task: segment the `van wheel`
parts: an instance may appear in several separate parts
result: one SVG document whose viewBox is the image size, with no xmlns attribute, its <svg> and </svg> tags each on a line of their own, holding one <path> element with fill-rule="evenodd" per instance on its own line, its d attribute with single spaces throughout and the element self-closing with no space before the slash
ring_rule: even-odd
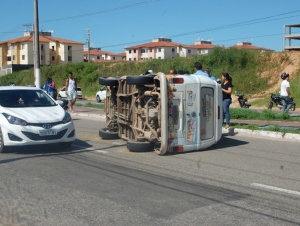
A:
<svg viewBox="0 0 300 226">
<path fill-rule="evenodd" d="M 127 141 L 127 149 L 132 152 L 149 152 L 154 151 L 154 144 L 149 142 L 143 142 L 131 141 Z"/>
<path fill-rule="evenodd" d="M 109 86 L 118 86 L 119 82 L 119 80 L 113 77 L 100 77 L 99 80 L 99 84 Z"/>
<path fill-rule="evenodd" d="M 112 132 L 110 128 L 104 127 L 106 128 L 101 128 L 99 131 L 99 136 L 103 139 L 119 139 L 118 132 L 113 131 Z"/>
<path fill-rule="evenodd" d="M 126 79 L 126 83 L 129 84 L 136 84 L 140 85 L 145 84 L 154 84 L 154 77 L 150 76 L 127 76 Z"/>
</svg>

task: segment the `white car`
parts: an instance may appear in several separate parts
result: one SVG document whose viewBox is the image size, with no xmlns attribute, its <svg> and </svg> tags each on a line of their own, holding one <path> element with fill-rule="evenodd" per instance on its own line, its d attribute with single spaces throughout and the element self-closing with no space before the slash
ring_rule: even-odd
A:
<svg viewBox="0 0 300 226">
<path fill-rule="evenodd" d="M 34 145 L 56 143 L 65 148 L 70 147 L 75 139 L 75 128 L 70 114 L 66 111 L 55 101 L 47 94 L 38 88 L 32 87 L 22 87 L 0 86 L 0 152 L 3 152 L 10 147 L 15 146 Z"/>
<path fill-rule="evenodd" d="M 96 101 L 99 102 L 104 101 L 104 100 L 106 97 L 106 86 L 101 87 L 100 89 L 96 94 Z"/>
<path fill-rule="evenodd" d="M 65 91 L 65 87 L 64 87 L 59 91 L 58 96 L 59 99 L 66 98 L 67 98 L 67 95 Z M 80 87 L 77 87 L 77 98 L 82 99 L 82 91 Z"/>
</svg>

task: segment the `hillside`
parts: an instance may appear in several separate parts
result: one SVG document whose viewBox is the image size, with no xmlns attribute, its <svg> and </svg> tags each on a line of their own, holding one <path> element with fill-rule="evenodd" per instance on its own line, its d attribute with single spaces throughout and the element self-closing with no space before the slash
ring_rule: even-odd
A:
<svg viewBox="0 0 300 226">
<path fill-rule="evenodd" d="M 197 61 L 201 62 L 204 68 L 210 68 L 213 75 L 217 78 L 221 77 L 222 72 L 227 72 L 233 77 L 234 91 L 246 94 L 251 104 L 259 106 L 266 106 L 270 93 L 278 91 L 281 82 L 280 75 L 283 71 L 290 74 L 291 78 L 291 88 L 293 96 L 297 99 L 300 99 L 300 92 L 296 88 L 300 83 L 300 53 L 296 52 L 264 53 L 259 53 L 255 51 L 231 49 L 226 50 L 219 48 L 215 48 L 212 53 L 195 57 L 179 58 L 160 60 L 159 59 L 140 61 L 109 62 L 93 63 L 84 63 L 61 65 L 53 65 L 41 67 L 41 81 L 45 82 L 47 77 L 52 77 L 59 89 L 64 85 L 68 72 L 72 71 L 83 91 L 83 95 L 87 98 L 94 98 L 95 93 L 99 90 L 98 78 L 106 76 L 135 75 L 139 75 L 147 70 L 151 69 L 155 72 L 162 72 L 166 74 L 172 69 L 176 71 L 181 70 L 186 70 L 194 74 L 193 64 Z M 32 69 L 18 72 L 5 76 L 1 77 L 1 84 L 6 85 L 10 82 L 14 82 L 19 85 L 26 85 L 34 83 L 34 71 Z M 233 106 L 237 104 L 235 97 L 233 95 Z"/>
</svg>

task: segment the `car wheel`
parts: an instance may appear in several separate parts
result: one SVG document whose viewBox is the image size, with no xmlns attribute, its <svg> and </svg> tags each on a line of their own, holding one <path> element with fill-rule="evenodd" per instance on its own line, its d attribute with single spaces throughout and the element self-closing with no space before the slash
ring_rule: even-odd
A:
<svg viewBox="0 0 300 226">
<path fill-rule="evenodd" d="M 62 142 L 58 144 L 63 148 L 70 148 L 72 144 L 72 142 Z"/>
<path fill-rule="evenodd" d="M 7 151 L 7 147 L 4 145 L 4 141 L 2 131 L 0 127 L 0 140 L 1 138 L 0 143 L 0 153 L 3 153 Z"/>
<path fill-rule="evenodd" d="M 113 77 L 100 77 L 99 80 L 99 84 L 109 86 L 118 86 L 119 82 L 119 80 Z"/>
<path fill-rule="evenodd" d="M 154 84 L 154 77 L 150 76 L 127 76 L 126 79 L 126 83 L 129 84 L 136 84 L 140 85 L 145 84 Z"/>
<path fill-rule="evenodd" d="M 98 103 L 102 101 L 101 100 L 99 96 L 97 94 L 96 99 L 96 100 Z"/>
<path fill-rule="evenodd" d="M 131 141 L 127 141 L 127 149 L 132 152 L 149 152 L 154 151 L 154 144 L 149 142 L 143 142 Z"/>
<path fill-rule="evenodd" d="M 119 132 L 111 131 L 109 128 L 105 127 L 106 128 L 101 128 L 99 131 L 99 136 L 103 139 L 117 139 L 119 138 L 118 133 Z"/>
<path fill-rule="evenodd" d="M 296 104 L 293 104 L 291 108 L 292 111 L 295 111 Z"/>
</svg>

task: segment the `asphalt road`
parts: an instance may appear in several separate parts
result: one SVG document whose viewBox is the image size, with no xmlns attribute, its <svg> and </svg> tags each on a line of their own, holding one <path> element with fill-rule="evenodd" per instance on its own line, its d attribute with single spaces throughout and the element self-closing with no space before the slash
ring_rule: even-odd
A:
<svg viewBox="0 0 300 226">
<path fill-rule="evenodd" d="M 219 143 L 207 150 L 175 155 L 159 156 L 153 152 L 139 153 L 131 153 L 126 150 L 126 143 L 122 140 L 105 141 L 98 137 L 98 129 L 105 124 L 98 119 L 74 118 L 77 138 L 70 150 L 64 150 L 55 145 L 19 148 L 7 153 L 0 154 L 0 225 L 8 222 L 12 225 L 157 225 L 285 225 L 300 225 L 300 161 L 299 142 L 295 142 L 241 135 L 224 136 Z"/>
</svg>

